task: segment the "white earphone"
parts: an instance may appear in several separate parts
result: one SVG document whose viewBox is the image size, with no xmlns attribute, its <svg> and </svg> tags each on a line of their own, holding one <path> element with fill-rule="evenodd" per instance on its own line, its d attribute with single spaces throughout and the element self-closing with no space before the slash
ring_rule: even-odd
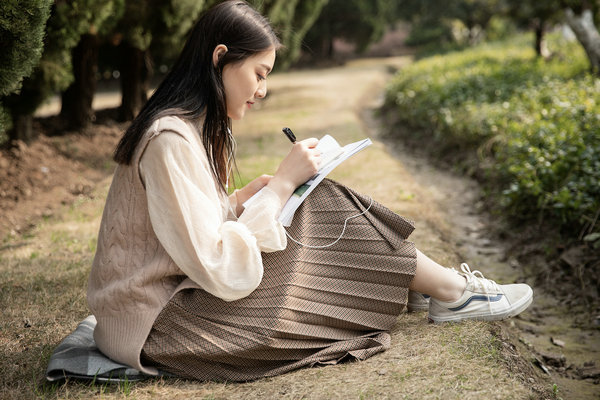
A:
<svg viewBox="0 0 600 400">
<path fill-rule="evenodd" d="M 326 245 L 322 245 L 316 246 L 312 245 L 308 245 L 298 241 L 289 235 L 290 234 L 286 231 L 287 237 L 297 244 L 304 247 L 316 249 L 325 248 L 330 247 L 336 244 L 343 236 L 345 232 L 347 226 L 347 222 L 351 219 L 356 218 L 363 215 L 368 212 L 373 204 L 373 200 L 374 199 L 370 198 L 370 203 L 368 207 L 362 212 L 358 214 L 349 217 L 345 219 L 343 228 L 341 233 L 337 239 L 331 243 Z"/>
</svg>

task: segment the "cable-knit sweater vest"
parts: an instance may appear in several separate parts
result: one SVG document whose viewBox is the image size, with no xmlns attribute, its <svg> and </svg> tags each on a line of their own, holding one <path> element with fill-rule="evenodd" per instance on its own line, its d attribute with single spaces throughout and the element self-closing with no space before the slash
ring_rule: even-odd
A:
<svg viewBox="0 0 600 400">
<path fill-rule="evenodd" d="M 98 237 L 97 249 L 88 283 L 88 304 L 97 321 L 94 338 L 99 349 L 112 359 L 151 374 L 158 372 L 154 368 L 142 366 L 140 362 L 141 350 L 157 316 L 175 292 L 187 288 L 199 288 L 199 286 L 184 275 L 161 245 L 151 225 L 145 191 L 138 169 L 140 159 L 148 143 L 153 136 L 168 130 L 180 134 L 191 130 L 178 118 L 162 118 L 155 122 L 141 140 L 129 165 L 118 165 L 108 194 Z"/>
</svg>

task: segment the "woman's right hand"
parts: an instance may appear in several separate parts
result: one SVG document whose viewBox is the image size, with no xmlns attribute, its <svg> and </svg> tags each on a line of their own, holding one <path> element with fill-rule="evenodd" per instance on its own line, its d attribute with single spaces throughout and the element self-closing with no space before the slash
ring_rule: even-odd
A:
<svg viewBox="0 0 600 400">
<path fill-rule="evenodd" d="M 281 163 L 278 168 L 276 173 L 267 185 L 279 195 L 282 206 L 287 201 L 297 187 L 305 182 L 317 173 L 320 163 L 320 152 L 316 147 L 319 141 L 315 138 L 310 138 L 295 143 L 290 152 Z"/>
</svg>

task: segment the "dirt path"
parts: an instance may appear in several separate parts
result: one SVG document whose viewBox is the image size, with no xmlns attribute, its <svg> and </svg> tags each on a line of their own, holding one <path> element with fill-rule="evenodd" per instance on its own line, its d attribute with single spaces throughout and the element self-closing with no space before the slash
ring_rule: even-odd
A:
<svg viewBox="0 0 600 400">
<path fill-rule="evenodd" d="M 584 360 L 598 361 L 597 333 L 582 332 L 558 327 L 547 311 L 547 301 L 536 292 L 536 305 L 520 318 L 504 323 L 469 322 L 439 326 L 429 324 L 424 313 L 401 315 L 392 335 L 392 347 L 387 351 L 363 362 L 301 370 L 278 377 L 244 384 L 230 384 L 152 381 L 123 389 L 101 389 L 69 385 L 52 389 L 38 387 L 49 352 L 88 313 L 85 303 L 85 282 L 95 247 L 95 237 L 108 184 L 110 149 L 98 150 L 116 141 L 120 126 L 102 130 L 102 141 L 91 136 L 50 143 L 55 148 L 63 148 L 62 155 L 78 154 L 76 178 L 88 185 L 82 188 L 65 181 L 63 187 L 73 188 L 70 198 L 52 208 L 47 194 L 45 206 L 53 211 L 39 217 L 34 228 L 8 236 L 0 249 L 0 274 L 3 290 L 0 305 L 5 311 L 0 320 L 0 360 L 0 370 L 6 371 L 0 379 L 0 397 L 30 397 L 31 391 L 57 397 L 86 398 L 99 393 L 105 397 L 133 394 L 135 398 L 288 398 L 293 399 L 402 398 L 499 399 L 537 397 L 551 392 L 553 382 L 558 384 L 559 395 L 568 398 L 591 398 L 598 395 L 598 385 L 585 381 L 583 386 L 571 386 L 572 380 L 564 379 L 553 369 L 548 376 L 529 362 L 530 357 L 538 357 L 545 366 L 550 363 L 537 354 L 548 348 L 567 357 L 565 362 L 583 366 Z M 241 123 L 233 125 L 238 144 L 238 162 L 242 181 L 264 172 L 272 172 L 290 147 L 280 128 L 289 125 L 300 138 L 330 133 L 343 144 L 370 136 L 375 144 L 338 167 L 330 177 L 361 191 L 416 222 L 417 229 L 411 238 L 419 248 L 442 264 L 453 266 L 466 261 L 502 283 L 519 278 L 519 271 L 500 245 L 487 239 L 487 220 L 472 205 L 478 198 L 477 187 L 471 182 L 430 167 L 427 162 L 379 138 L 380 128 L 371 111 L 378 106 L 391 69 L 400 68 L 411 61 L 408 57 L 355 61 L 344 67 L 276 74 L 269 79 L 270 96 Z M 548 343 L 550 331 L 552 336 L 566 342 L 561 349 Z M 34 192 L 28 200 L 35 209 Z M 573 333 L 586 336 L 571 339 Z"/>
<path fill-rule="evenodd" d="M 502 284 L 515 281 L 526 282 L 532 285 L 535 291 L 534 302 L 527 312 L 506 323 L 511 335 L 511 341 L 520 347 L 522 351 L 536 367 L 543 371 L 549 381 L 557 384 L 559 395 L 565 399 L 585 399 L 600 398 L 600 332 L 586 320 L 590 317 L 584 313 L 575 313 L 525 276 L 518 261 L 510 255 L 508 244 L 501 241 L 490 239 L 496 236 L 488 213 L 481 209 L 480 189 L 476 183 L 434 167 L 424 157 L 419 157 L 403 148 L 400 143 L 389 144 L 395 148 L 395 154 L 418 181 L 426 183 L 423 188 L 443 212 L 444 219 L 451 229 L 442 228 L 444 237 L 448 239 L 459 256 Z"/>
<path fill-rule="evenodd" d="M 426 156 L 407 149 L 403 144 L 387 139 L 382 134 L 386 129 L 368 111 L 361 115 L 372 135 L 380 138 L 388 147 L 393 155 L 419 183 L 422 192 L 442 214 L 443 222 L 434 228 L 449 242 L 458 256 L 500 283 L 519 282 L 529 283 L 535 290 L 534 302 L 528 311 L 507 323 L 513 343 L 517 344 L 532 363 L 544 373 L 549 381 L 556 384 L 558 396 L 567 399 L 583 399 L 600 398 L 600 331 L 588 320 L 590 316 L 583 312 L 575 313 L 545 290 L 536 286 L 523 272 L 518 260 L 510 254 L 509 243 L 498 239 L 498 229 L 494 229 L 494 222 L 488 211 L 483 208 L 481 188 L 475 181 L 432 165 Z"/>
<path fill-rule="evenodd" d="M 483 208 L 481 187 L 473 180 L 434 166 L 423 154 L 409 150 L 401 143 L 387 139 L 382 133 L 390 127 L 382 127 L 371 111 L 367 110 L 361 115 L 370 134 L 385 142 L 392 154 L 409 172 L 418 183 L 420 191 L 441 214 L 438 221 L 432 221 L 435 226 L 432 232 L 423 232 L 427 235 L 437 232 L 450 243 L 453 250 L 459 257 L 501 283 L 518 282 L 528 282 L 535 290 L 535 301 L 528 311 L 506 324 L 513 341 L 537 368 L 544 372 L 546 379 L 557 385 L 558 395 L 567 399 L 583 399 L 600 398 L 600 332 L 589 320 L 589 314 L 575 313 L 542 288 L 538 287 L 525 275 L 517 259 L 511 256 L 508 243 L 498 239 L 498 232 L 488 211 Z M 375 102 L 375 109 L 381 104 Z"/>
</svg>

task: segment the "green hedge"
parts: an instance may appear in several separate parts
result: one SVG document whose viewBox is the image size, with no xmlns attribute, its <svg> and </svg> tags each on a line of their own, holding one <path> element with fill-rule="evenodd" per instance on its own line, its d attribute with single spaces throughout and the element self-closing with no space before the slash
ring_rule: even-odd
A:
<svg viewBox="0 0 600 400">
<path fill-rule="evenodd" d="M 490 43 L 466 50 L 423 59 L 398 73 L 387 90 L 385 110 L 391 110 L 397 123 L 406 127 L 402 132 L 434 143 L 437 150 L 447 153 L 452 152 L 454 160 L 475 159 L 478 175 L 483 178 L 489 193 L 507 213 L 520 218 L 550 218 L 562 231 L 572 234 L 600 232 L 600 220 L 591 228 L 600 211 L 600 79 L 587 73 L 588 63 L 582 48 L 575 42 L 567 42 L 558 35 L 551 36 L 549 46 L 555 53 L 549 61 L 536 58 L 532 45 L 532 36 L 522 35 L 503 42 Z"/>
</svg>

